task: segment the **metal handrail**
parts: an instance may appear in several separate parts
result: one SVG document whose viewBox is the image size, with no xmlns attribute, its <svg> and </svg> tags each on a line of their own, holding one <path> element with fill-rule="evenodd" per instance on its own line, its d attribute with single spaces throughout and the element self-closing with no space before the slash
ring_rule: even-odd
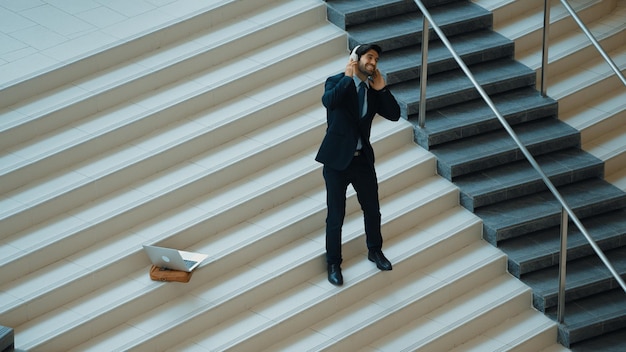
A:
<svg viewBox="0 0 626 352">
<path fill-rule="evenodd" d="M 549 59 L 549 38 L 550 20 L 551 0 L 544 0 L 543 36 L 542 53 L 541 78 L 541 92 L 542 96 L 547 97 L 547 80 L 548 76 L 547 71 Z M 559 0 L 578 25 L 616 75 L 626 87 L 626 79 L 617 66 L 603 48 L 567 1 L 568 0 Z M 560 241 L 561 247 L 559 265 L 559 283 L 558 298 L 557 317 L 558 321 L 562 323 L 564 319 L 565 293 L 566 258 L 567 254 L 567 232 L 565 229 L 565 235 L 562 234 Z M 620 275 L 615 271 L 606 258 L 601 250 L 597 246 L 586 231 L 579 227 L 594 249 L 604 263 L 626 292 L 626 287 L 621 279 Z M 567 226 L 566 222 L 567 218 L 563 217 L 561 226 Z"/>
<path fill-rule="evenodd" d="M 560 0 L 561 3 L 572 17 L 606 62 L 626 87 L 626 79 L 615 63 L 602 47 L 600 44 L 567 1 L 568 0 Z M 541 92 L 543 96 L 547 96 L 547 75 L 548 59 L 549 37 L 551 0 L 544 0 L 544 15 L 542 60 L 541 71 Z"/>
<path fill-rule="evenodd" d="M 498 119 L 504 128 L 517 145 L 530 164 L 537 172 L 550 191 L 562 206 L 561 223 L 561 244 L 559 270 L 559 289 L 557 315 L 559 322 L 563 323 L 564 313 L 564 302 L 565 270 L 567 250 L 567 235 L 568 215 L 587 240 L 593 249 L 626 293 L 626 284 L 598 246 L 579 219 L 541 168 L 533 156 L 523 144 L 512 128 L 496 107 L 492 100 L 480 85 L 464 62 L 454 49 L 446 36 L 440 28 L 434 21 L 430 13 L 424 5 L 421 0 L 414 0 L 424 17 L 423 22 L 422 47 L 422 67 L 420 80 L 424 82 L 427 80 L 427 70 L 424 63 L 427 54 L 429 29 L 429 23 L 441 41 L 448 49 L 462 70 L 470 80 L 481 96 Z M 425 119 L 426 83 L 420 85 L 420 112 L 419 121 L 420 127 L 424 127 Z"/>
</svg>

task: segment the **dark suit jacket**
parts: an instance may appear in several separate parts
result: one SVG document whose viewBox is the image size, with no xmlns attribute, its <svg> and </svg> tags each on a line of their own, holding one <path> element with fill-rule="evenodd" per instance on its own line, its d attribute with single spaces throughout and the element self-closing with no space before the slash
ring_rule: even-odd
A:
<svg viewBox="0 0 626 352">
<path fill-rule="evenodd" d="M 347 168 L 354 156 L 360 135 L 362 142 L 362 151 L 373 165 L 375 157 L 369 139 L 373 117 L 378 114 L 391 121 L 397 121 L 400 116 L 400 108 L 395 98 L 386 87 L 379 91 L 369 88 L 367 96 L 367 104 L 368 108 L 365 116 L 360 118 L 356 88 L 353 78 L 341 73 L 326 79 L 325 90 L 321 100 L 327 111 L 327 130 L 315 159 L 327 166 L 337 170 L 343 170 Z"/>
</svg>

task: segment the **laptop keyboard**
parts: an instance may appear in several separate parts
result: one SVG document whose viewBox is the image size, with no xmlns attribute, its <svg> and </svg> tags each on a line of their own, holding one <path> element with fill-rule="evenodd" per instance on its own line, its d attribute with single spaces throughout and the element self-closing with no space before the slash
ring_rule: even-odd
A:
<svg viewBox="0 0 626 352">
<path fill-rule="evenodd" d="M 185 264 L 187 268 L 190 268 L 198 262 L 196 261 L 188 260 L 184 260 Z"/>
</svg>

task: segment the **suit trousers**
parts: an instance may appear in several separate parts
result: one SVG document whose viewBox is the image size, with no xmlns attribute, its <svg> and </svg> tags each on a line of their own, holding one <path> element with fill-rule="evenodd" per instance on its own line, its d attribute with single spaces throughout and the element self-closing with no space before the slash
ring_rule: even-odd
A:
<svg viewBox="0 0 626 352">
<path fill-rule="evenodd" d="M 345 170 L 336 170 L 324 165 L 323 174 L 326 185 L 327 197 L 326 242 L 326 258 L 328 264 L 341 264 L 342 260 L 341 248 L 342 238 L 342 228 L 346 211 L 346 194 L 348 185 L 351 184 L 355 190 L 364 216 L 364 224 L 366 236 L 366 243 L 369 250 L 382 249 L 381 220 L 380 208 L 378 196 L 378 183 L 374 165 L 363 154 L 356 156 Z"/>
</svg>

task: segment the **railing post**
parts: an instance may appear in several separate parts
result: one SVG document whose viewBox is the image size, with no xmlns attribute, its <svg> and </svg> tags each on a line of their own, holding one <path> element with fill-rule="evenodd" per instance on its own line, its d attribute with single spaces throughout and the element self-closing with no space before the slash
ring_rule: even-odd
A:
<svg viewBox="0 0 626 352">
<path fill-rule="evenodd" d="M 551 3 L 550 0 L 544 0 L 544 15 L 543 28 L 542 51 L 541 78 L 540 80 L 541 88 L 541 92 L 542 96 L 547 97 L 547 72 L 548 62 L 549 40 L 550 18 Z"/>
<path fill-rule="evenodd" d="M 423 15 L 423 24 L 422 35 L 421 54 L 422 58 L 421 61 L 420 86 L 420 97 L 419 108 L 418 123 L 420 128 L 424 128 L 425 124 L 426 104 L 426 88 L 428 75 L 427 74 L 428 50 L 429 34 L 428 30 L 429 22 L 425 15 Z"/>
<path fill-rule="evenodd" d="M 563 323 L 565 311 L 565 295 L 566 275 L 567 253 L 567 244 L 568 222 L 568 214 L 565 208 L 562 208 L 561 215 L 560 252 L 559 259 L 558 292 L 558 296 L 557 319 L 559 323 Z"/>
</svg>

